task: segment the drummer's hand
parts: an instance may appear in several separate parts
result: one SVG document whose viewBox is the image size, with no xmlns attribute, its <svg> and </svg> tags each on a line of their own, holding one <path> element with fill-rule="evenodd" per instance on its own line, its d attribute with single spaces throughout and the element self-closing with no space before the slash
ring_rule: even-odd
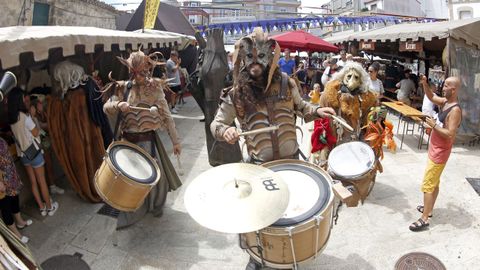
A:
<svg viewBox="0 0 480 270">
<path fill-rule="evenodd" d="M 329 107 L 324 107 L 320 108 L 317 108 L 316 113 L 317 113 L 319 117 L 323 118 L 327 117 L 331 115 L 336 115 L 335 110 L 333 108 Z"/>
<path fill-rule="evenodd" d="M 426 117 L 425 120 L 425 124 L 427 128 L 432 128 L 433 130 L 433 128 L 436 124 L 436 120 L 430 117 Z"/>
<path fill-rule="evenodd" d="M 180 155 L 181 153 L 181 144 L 179 143 L 175 144 L 173 146 L 173 151 L 174 155 Z"/>
<path fill-rule="evenodd" d="M 130 109 L 130 104 L 127 102 L 121 101 L 123 102 L 119 102 L 117 106 L 120 110 L 120 111 L 124 112 L 128 112 Z"/>
<path fill-rule="evenodd" d="M 226 129 L 223 135 L 224 140 L 228 143 L 231 144 L 232 144 L 236 143 L 239 139 L 239 136 L 236 127 L 230 127 Z"/>
</svg>

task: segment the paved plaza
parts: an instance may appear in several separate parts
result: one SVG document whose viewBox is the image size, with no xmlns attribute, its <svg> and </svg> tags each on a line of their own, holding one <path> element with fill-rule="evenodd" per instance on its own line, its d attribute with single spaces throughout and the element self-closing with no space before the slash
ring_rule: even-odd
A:
<svg viewBox="0 0 480 270">
<path fill-rule="evenodd" d="M 375 187 L 363 205 L 355 208 L 342 207 L 337 224 L 333 226 L 330 238 L 324 251 L 316 260 L 304 265 L 301 269 L 393 269 L 396 261 L 405 254 L 416 251 L 426 252 L 440 259 L 447 269 L 480 269 L 480 197 L 466 180 L 466 177 L 480 177 L 480 146 L 456 145 L 442 177 L 440 192 L 429 230 L 422 232 L 411 232 L 407 227 L 420 216 L 415 207 L 423 201 L 420 186 L 427 159 L 425 147 L 417 150 L 418 132 L 414 135 L 406 135 L 403 147 L 395 155 L 386 151 L 383 162 L 384 172 L 378 175 Z M 31 200 L 23 212 L 34 220 L 34 224 L 23 231 L 31 239 L 29 245 L 38 261 L 42 262 L 55 255 L 80 253 L 93 270 L 122 269 L 206 270 L 225 269 L 237 270 L 244 269 L 249 257 L 238 245 L 238 236 L 220 233 L 201 227 L 188 214 L 184 206 L 184 192 L 189 183 L 200 173 L 211 168 L 208 162 L 204 124 L 198 120 L 176 119 L 177 128 L 182 139 L 183 150 L 182 159 L 185 173 L 181 176 L 184 186 L 169 195 L 163 216 L 159 218 L 148 215 L 140 222 L 127 229 L 115 231 L 116 219 L 96 213 L 103 204 L 90 204 L 83 201 L 69 188 L 67 180 L 62 180 L 67 194 L 55 197 L 61 205 L 54 217 L 41 217 Z M 202 114 L 190 96 L 186 104 L 179 110 L 182 115 L 197 116 Z M 167 151 L 171 152 L 171 142 L 164 134 Z M 389 119 L 396 123 L 397 118 L 389 114 Z M 396 134 L 396 142 L 400 145 L 399 138 Z"/>
</svg>

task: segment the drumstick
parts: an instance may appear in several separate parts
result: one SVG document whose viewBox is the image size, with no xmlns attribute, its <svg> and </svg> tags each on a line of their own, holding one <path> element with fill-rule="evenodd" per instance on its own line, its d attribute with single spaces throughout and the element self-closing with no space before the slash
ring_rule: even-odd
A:
<svg viewBox="0 0 480 270">
<path fill-rule="evenodd" d="M 278 130 L 278 126 L 270 126 L 272 127 L 268 127 L 256 129 L 251 131 L 239 132 L 238 136 L 242 136 L 253 135 L 261 133 L 263 133 Z"/>
<path fill-rule="evenodd" d="M 333 120 L 339 123 L 347 129 L 348 131 L 352 132 L 355 130 L 352 127 L 341 118 L 334 115 L 329 115 Z"/>
<path fill-rule="evenodd" d="M 176 155 L 178 168 L 178 173 L 180 176 L 184 175 L 184 171 L 180 160 L 180 155 Z"/>
<path fill-rule="evenodd" d="M 130 109 L 135 110 L 148 111 L 152 113 L 157 113 L 161 112 L 156 108 L 158 107 L 153 106 L 149 108 L 139 107 L 133 106 L 129 106 Z M 183 119 L 198 120 L 204 119 L 204 116 L 185 116 L 181 115 L 171 114 L 170 116 L 173 118 Z"/>
</svg>

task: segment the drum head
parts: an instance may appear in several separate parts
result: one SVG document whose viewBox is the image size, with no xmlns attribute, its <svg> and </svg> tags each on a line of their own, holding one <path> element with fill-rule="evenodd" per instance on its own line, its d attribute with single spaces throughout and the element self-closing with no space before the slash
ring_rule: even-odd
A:
<svg viewBox="0 0 480 270">
<path fill-rule="evenodd" d="M 154 182 L 157 178 L 157 173 L 156 169 L 148 157 L 134 148 L 124 144 L 118 144 L 120 145 L 115 145 L 110 149 L 109 154 L 110 159 L 115 168 L 130 179 L 140 183 L 146 184 L 150 184 Z"/>
<path fill-rule="evenodd" d="M 372 170 L 375 162 L 375 156 L 373 151 L 370 146 L 362 142 L 349 142 L 336 146 L 330 153 L 328 159 L 328 169 L 337 176 L 347 179 L 353 179 L 361 176 Z"/>
<path fill-rule="evenodd" d="M 284 163 L 269 165 L 267 162 L 264 166 L 279 174 L 289 188 L 289 193 L 290 197 L 288 206 L 282 217 L 271 226 L 287 226 L 297 224 L 309 219 L 322 210 L 328 205 L 332 195 L 327 173 L 322 174 L 320 168 L 314 168 L 297 163 Z"/>
</svg>

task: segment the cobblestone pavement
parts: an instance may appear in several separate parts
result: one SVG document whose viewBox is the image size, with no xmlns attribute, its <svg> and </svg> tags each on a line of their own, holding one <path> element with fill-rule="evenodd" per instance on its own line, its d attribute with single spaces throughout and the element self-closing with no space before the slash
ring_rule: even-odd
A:
<svg viewBox="0 0 480 270">
<path fill-rule="evenodd" d="M 427 159 L 426 149 L 417 150 L 418 132 L 415 136 L 407 135 L 402 149 L 393 154 L 386 152 L 383 162 L 384 172 L 378 175 L 376 185 L 364 204 L 355 208 L 342 207 L 337 224 L 333 226 L 330 238 L 323 252 L 316 260 L 303 265 L 300 269 L 393 269 L 396 261 L 404 254 L 415 251 L 427 252 L 439 258 L 448 269 L 480 269 L 478 258 L 480 251 L 480 199 L 465 177 L 480 177 L 480 147 L 455 146 L 441 180 L 441 190 L 429 231 L 413 233 L 407 227 L 420 216 L 415 207 L 423 201 L 420 185 Z M 24 211 L 35 223 L 23 232 L 31 238 L 29 246 L 40 263 L 55 255 L 80 253 L 92 269 L 139 269 L 143 270 L 158 269 L 190 269 L 244 269 L 249 256 L 239 248 L 237 235 L 218 233 L 199 226 L 186 212 L 183 201 L 185 187 L 200 173 L 210 168 L 207 157 L 204 123 L 188 119 L 175 119 L 182 140 L 183 148 L 182 160 L 185 173 L 182 177 L 183 187 L 169 195 L 163 216 L 159 219 L 148 215 L 139 223 L 125 230 L 115 231 L 116 219 L 96 213 L 103 204 L 90 204 L 83 201 L 68 188 L 66 194 L 55 198 L 60 202 L 60 208 L 54 217 L 41 217 L 33 202 L 29 203 Z M 197 116 L 201 114 L 193 99 L 187 98 L 187 103 L 179 110 L 182 115 Z M 171 152 L 170 140 L 165 139 L 167 151 Z M 398 119 L 394 116 L 388 116 L 393 122 Z M 64 186 L 68 186 L 67 181 L 63 180 Z M 399 145 L 398 134 L 395 139 Z"/>
</svg>

